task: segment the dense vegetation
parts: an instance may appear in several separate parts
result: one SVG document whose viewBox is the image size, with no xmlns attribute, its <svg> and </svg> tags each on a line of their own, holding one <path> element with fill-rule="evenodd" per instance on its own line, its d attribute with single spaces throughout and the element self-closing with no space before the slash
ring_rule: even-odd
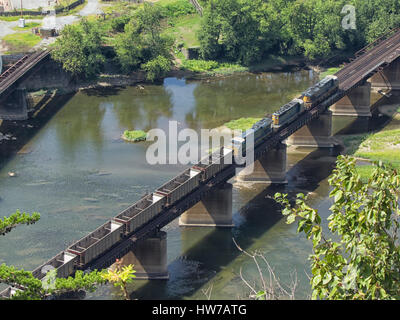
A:
<svg viewBox="0 0 400 320">
<path fill-rule="evenodd" d="M 399 194 L 400 186 L 400 176 L 397 170 L 379 163 L 375 163 L 372 173 L 367 182 L 363 183 L 355 165 L 357 161 L 353 158 L 338 156 L 337 167 L 329 180 L 332 190 L 330 194 L 334 201 L 330 209 L 332 213 L 328 218 L 328 223 L 329 232 L 323 232 L 322 220 L 317 211 L 306 204 L 306 197 L 302 194 L 298 194 L 296 200 L 296 207 L 291 205 L 286 195 L 276 194 L 276 199 L 284 205 L 283 214 L 287 216 L 287 223 L 292 223 L 298 218 L 298 232 L 304 232 L 308 239 L 312 240 L 313 252 L 310 256 L 312 276 L 310 280 L 312 291 L 312 298 L 317 299 L 400 299 L 400 284 L 399 280 L 400 261 L 398 235 L 400 224 Z"/>
<path fill-rule="evenodd" d="M 132 130 L 134 131 L 125 130 L 122 137 L 126 140 L 129 141 L 135 142 L 140 141 L 145 141 L 147 137 L 147 133 L 141 130 Z"/>
<path fill-rule="evenodd" d="M 216 59 L 223 57 L 245 64 L 253 63 L 261 60 L 266 54 L 295 55 L 303 55 L 308 58 L 327 57 L 337 50 L 343 51 L 348 50 L 352 51 L 372 41 L 388 30 L 400 24 L 400 5 L 399 1 L 383 0 L 272 0 L 267 1 L 259 0 L 203 0 L 205 7 L 203 20 L 199 37 L 203 58 Z M 342 28 L 342 20 L 347 14 L 340 14 L 345 5 L 354 5 L 356 9 L 356 30 Z"/>
<path fill-rule="evenodd" d="M 84 19 L 77 25 L 67 25 L 62 32 L 62 37 L 58 38 L 56 42 L 55 49 L 52 54 L 53 59 L 62 63 L 64 69 L 78 76 L 90 78 L 96 76 L 102 69 L 105 59 L 101 51 L 101 45 L 102 41 L 100 32 L 95 23 L 94 23 Z"/>
<path fill-rule="evenodd" d="M 76 74 L 91 76 L 100 73 L 103 60 L 100 51 L 102 45 L 108 45 L 114 49 L 115 59 L 123 72 L 128 73 L 141 69 L 147 71 L 149 81 L 163 76 L 171 69 L 173 58 L 178 59 L 178 64 L 183 68 L 198 72 L 211 71 L 218 69 L 238 69 L 238 64 L 245 66 L 255 65 L 272 57 L 303 57 L 310 60 L 331 58 L 339 55 L 352 53 L 375 39 L 392 28 L 400 26 L 400 5 L 399 1 L 383 0 L 234 0 L 204 0 L 200 1 L 204 8 L 203 17 L 199 17 L 188 0 L 161 0 L 155 3 L 147 3 L 136 5 L 118 1 L 113 7 L 105 9 L 107 16 L 103 19 L 94 19 L 64 29 L 62 38 L 57 41 L 55 57 L 64 64 L 66 69 Z M 355 5 L 355 29 L 344 29 L 341 22 L 350 12 L 341 13 L 345 5 Z M 199 44 L 200 60 L 189 61 L 182 57 L 181 48 L 195 43 Z"/>
</svg>

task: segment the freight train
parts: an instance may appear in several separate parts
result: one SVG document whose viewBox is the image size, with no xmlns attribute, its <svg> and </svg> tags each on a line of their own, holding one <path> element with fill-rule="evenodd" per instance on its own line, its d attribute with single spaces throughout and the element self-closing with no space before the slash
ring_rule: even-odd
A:
<svg viewBox="0 0 400 320">
<path fill-rule="evenodd" d="M 33 271 L 34 276 L 41 279 L 45 276 L 46 266 L 50 266 L 57 270 L 57 277 L 68 277 L 78 268 L 82 268 L 100 256 L 124 238 L 130 236 L 150 221 L 158 216 L 164 209 L 168 209 L 196 189 L 202 184 L 206 183 L 234 162 L 234 156 L 241 152 L 244 156 L 246 148 L 246 142 L 250 134 L 254 134 L 254 148 L 260 144 L 283 126 L 290 124 L 297 116 L 325 99 L 338 90 L 338 77 L 329 76 L 324 79 L 306 91 L 299 97 L 286 104 L 273 114 L 271 118 L 263 118 L 240 136 L 232 138 L 232 147 L 224 147 L 202 159 L 199 163 L 186 170 L 150 194 L 145 196 L 93 232 L 69 246 L 66 250 L 60 253 Z M 9 295 L 16 291 L 12 288 L 8 288 L 2 295 Z"/>
<path fill-rule="evenodd" d="M 326 77 L 322 80 L 302 93 L 301 98 L 304 102 L 307 109 L 312 108 L 320 103 L 329 97 L 337 91 L 339 87 L 339 79 L 335 76 L 331 75 Z"/>
</svg>

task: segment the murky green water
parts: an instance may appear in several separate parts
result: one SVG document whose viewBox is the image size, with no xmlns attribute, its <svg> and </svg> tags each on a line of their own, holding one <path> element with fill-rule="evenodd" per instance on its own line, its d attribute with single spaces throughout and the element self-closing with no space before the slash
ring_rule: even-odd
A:
<svg viewBox="0 0 400 320">
<path fill-rule="evenodd" d="M 20 152 L 0 169 L 0 215 L 7 215 L 18 209 L 30 212 L 37 211 L 41 213 L 41 220 L 33 226 L 21 226 L 0 240 L 0 263 L 4 262 L 28 269 L 32 269 L 65 248 L 69 244 L 90 232 L 134 202 L 147 190 L 151 191 L 183 170 L 184 165 L 150 166 L 145 161 L 147 143 L 132 144 L 121 141 L 120 136 L 125 129 L 168 129 L 168 120 L 178 120 L 178 129 L 189 127 L 197 130 L 217 127 L 230 120 L 246 116 L 257 117 L 270 113 L 317 80 L 317 75 L 310 71 L 235 76 L 199 82 L 190 82 L 173 78 L 166 79 L 163 86 L 145 86 L 144 90 L 134 87 L 124 89 L 94 90 L 77 94 L 51 118 Z M 258 184 L 248 188 L 233 186 L 234 229 L 200 228 L 180 228 L 176 220 L 164 228 L 168 235 L 168 269 L 171 278 L 167 281 L 137 281 L 132 285 L 133 297 L 141 299 L 204 299 L 203 290 L 212 286 L 211 299 L 234 299 L 245 296 L 248 291 L 239 276 L 240 267 L 247 279 L 252 280 L 257 274 L 254 264 L 237 250 L 232 241 L 233 236 L 244 249 L 262 251 L 283 283 L 290 283 L 290 273 L 296 270 L 298 279 L 297 298 L 306 298 L 309 292 L 308 279 L 305 272 L 309 272 L 307 258 L 311 248 L 302 235 L 296 234 L 295 227 L 285 223 L 271 198 L 277 190 L 291 193 L 312 191 L 311 204 L 321 210 L 322 216 L 327 216 L 330 203 L 328 198 L 329 188 L 326 179 L 335 161 L 335 150 L 302 150 L 288 155 L 288 186 L 278 188 Z M 86 298 L 107 299 L 120 299 L 119 293 L 113 288 L 104 286 Z M 338 121 L 336 128 L 346 127 L 348 120 Z M 16 172 L 18 177 L 8 177 L 8 171 Z"/>
</svg>

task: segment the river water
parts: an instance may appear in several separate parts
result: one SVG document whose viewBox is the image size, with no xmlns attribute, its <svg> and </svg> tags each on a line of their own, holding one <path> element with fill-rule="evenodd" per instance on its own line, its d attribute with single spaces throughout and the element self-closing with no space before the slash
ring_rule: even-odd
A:
<svg viewBox="0 0 400 320">
<path fill-rule="evenodd" d="M 153 166 L 146 163 L 145 155 L 149 142 L 133 144 L 122 141 L 119 137 L 124 130 L 161 128 L 167 130 L 170 119 L 178 121 L 178 129 L 189 128 L 197 130 L 217 127 L 230 120 L 242 117 L 260 117 L 272 112 L 318 80 L 318 75 L 311 70 L 282 73 L 243 74 L 222 78 L 189 82 L 184 79 L 167 78 L 162 85 L 145 85 L 143 89 L 136 87 L 78 92 L 38 131 L 20 151 L 0 168 L 0 216 L 8 215 L 18 209 L 29 212 L 41 212 L 41 220 L 33 226 L 20 226 L 0 241 L 0 262 L 31 270 L 64 249 L 70 244 L 93 230 L 137 200 L 147 191 L 151 191 L 182 171 L 185 165 Z M 261 184 L 245 187 L 233 183 L 233 214 L 235 227 L 231 229 L 207 228 L 181 228 L 176 220 L 163 228 L 167 233 L 167 258 L 170 277 L 168 281 L 136 281 L 130 287 L 134 299 L 205 299 L 204 290 L 211 288 L 211 299 L 230 299 L 245 298 L 248 291 L 239 274 L 241 268 L 245 277 L 251 282 L 257 279 L 256 267 L 250 258 L 240 253 L 232 242 L 232 237 L 247 251 L 259 250 L 266 258 L 283 284 L 289 284 L 291 274 L 296 270 L 298 282 L 296 298 L 303 299 L 309 296 L 309 264 L 307 258 L 312 248 L 304 236 L 297 234 L 295 226 L 286 224 L 274 202 L 271 198 L 275 192 L 311 192 L 310 202 L 324 218 L 329 215 L 329 186 L 326 179 L 334 165 L 337 150 L 300 149 L 288 154 L 288 185 L 281 187 L 271 187 Z M 86 299 L 122 299 L 120 292 L 111 286 L 102 286 L 96 292 L 87 295 Z M 350 123 L 349 118 L 336 118 L 334 122 L 335 130 L 339 131 Z M 17 173 L 17 177 L 8 177 L 9 171 Z"/>
</svg>

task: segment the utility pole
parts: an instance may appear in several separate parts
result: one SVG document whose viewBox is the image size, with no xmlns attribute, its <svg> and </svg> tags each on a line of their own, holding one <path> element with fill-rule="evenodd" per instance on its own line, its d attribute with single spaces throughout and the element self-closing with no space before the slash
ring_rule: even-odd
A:
<svg viewBox="0 0 400 320">
<path fill-rule="evenodd" d="M 21 18 L 19 20 L 19 27 L 24 28 L 25 26 L 25 20 L 23 18 L 23 5 L 22 0 L 20 0 L 21 10 Z"/>
</svg>

